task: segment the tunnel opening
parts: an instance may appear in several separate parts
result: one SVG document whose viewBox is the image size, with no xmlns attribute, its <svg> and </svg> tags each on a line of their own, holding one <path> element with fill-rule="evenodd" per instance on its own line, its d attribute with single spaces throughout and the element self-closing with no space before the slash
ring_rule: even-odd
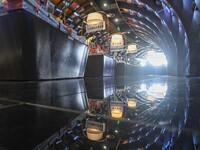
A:
<svg viewBox="0 0 200 150">
<path fill-rule="evenodd" d="M 154 52 L 152 53 L 150 52 L 148 53 L 144 56 L 141 58 L 140 65 L 143 66 L 147 66 L 149 65 L 155 67 L 167 67 L 168 62 L 167 61 L 165 54 L 162 52 Z"/>
</svg>

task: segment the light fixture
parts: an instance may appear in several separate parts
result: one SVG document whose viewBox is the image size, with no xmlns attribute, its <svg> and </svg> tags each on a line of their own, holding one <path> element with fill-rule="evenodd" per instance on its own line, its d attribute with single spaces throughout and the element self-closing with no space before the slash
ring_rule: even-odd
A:
<svg viewBox="0 0 200 150">
<path fill-rule="evenodd" d="M 127 53 L 136 53 L 137 52 L 137 48 L 136 44 L 130 44 L 129 46 L 128 44 Z"/>
<path fill-rule="evenodd" d="M 103 136 L 103 132 L 101 130 L 93 128 L 87 128 L 86 132 L 87 134 L 87 138 L 93 141 L 97 141 L 101 140 Z"/>
<path fill-rule="evenodd" d="M 98 141 L 102 139 L 103 135 L 103 134 L 105 131 L 105 123 L 98 122 L 89 120 L 86 120 L 86 130 L 87 138 L 90 140 L 94 141 Z"/>
<path fill-rule="evenodd" d="M 111 46 L 123 46 L 124 45 L 124 41 L 123 36 L 122 34 L 113 34 L 111 37 Z"/>
<path fill-rule="evenodd" d="M 109 13 L 105 15 L 109 18 L 111 18 L 115 17 L 115 14 L 114 13 Z"/>
<path fill-rule="evenodd" d="M 152 95 L 156 98 L 163 99 L 165 96 L 167 92 L 168 86 L 167 88 L 167 84 L 162 84 L 157 83 L 153 84 L 153 85 L 149 87 L 148 91 L 149 95 Z"/>
<path fill-rule="evenodd" d="M 130 31 L 126 32 L 129 34 L 130 34 Z"/>
<path fill-rule="evenodd" d="M 156 100 L 154 99 L 156 98 L 152 95 L 148 95 L 147 98 L 147 100 L 152 101 Z"/>
<path fill-rule="evenodd" d="M 133 99 L 128 99 L 128 107 L 133 108 L 135 108 L 137 105 L 137 101 L 136 101 Z"/>
<path fill-rule="evenodd" d="M 111 116 L 114 118 L 118 119 L 122 118 L 122 111 L 118 110 L 112 110 L 111 112 Z"/>
<path fill-rule="evenodd" d="M 115 109 L 111 110 L 111 116 L 114 118 L 118 119 L 122 118 L 123 113 L 120 107 L 115 107 Z"/>
<path fill-rule="evenodd" d="M 116 18 L 115 21 L 116 22 L 120 21 Z"/>
<path fill-rule="evenodd" d="M 87 25 L 93 24 L 97 24 L 103 22 L 104 20 L 103 19 L 103 15 L 97 12 L 92 13 L 88 14 L 87 19 Z"/>
<path fill-rule="evenodd" d="M 107 7 L 107 3 L 102 4 L 105 6 L 103 7 Z"/>
<path fill-rule="evenodd" d="M 110 46 L 110 51 L 117 52 L 124 51 L 125 47 L 124 44 L 125 46 L 125 38 L 124 34 L 120 33 L 116 33 L 111 35 Z"/>
<path fill-rule="evenodd" d="M 87 23 L 86 28 L 86 32 L 89 33 L 98 31 L 105 30 L 106 28 L 106 23 L 104 19 L 106 18 L 108 17 L 105 15 L 105 18 L 104 17 L 103 12 L 94 12 L 87 15 L 86 25 Z"/>
</svg>

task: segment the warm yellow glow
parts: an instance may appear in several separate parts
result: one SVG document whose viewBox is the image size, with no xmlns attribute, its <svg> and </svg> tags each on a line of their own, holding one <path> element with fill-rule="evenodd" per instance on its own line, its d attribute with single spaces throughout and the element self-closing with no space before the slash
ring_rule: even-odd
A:
<svg viewBox="0 0 200 150">
<path fill-rule="evenodd" d="M 86 132 L 87 134 L 87 138 L 94 141 L 98 141 L 102 139 L 103 133 L 103 132 L 97 129 L 93 128 L 87 128 Z"/>
<path fill-rule="evenodd" d="M 124 44 L 123 36 L 120 34 L 114 34 L 113 36 L 112 34 L 111 41 L 111 46 L 123 46 Z"/>
<path fill-rule="evenodd" d="M 2 4 L 6 4 L 7 2 L 7 0 L 2 0 Z"/>
<path fill-rule="evenodd" d="M 122 118 L 123 112 L 121 110 L 115 109 L 113 110 L 111 110 L 111 116 L 114 118 L 118 118 L 116 119 Z"/>
<path fill-rule="evenodd" d="M 129 13 L 129 9 L 123 8 L 123 11 L 127 13 Z"/>
<path fill-rule="evenodd" d="M 136 53 L 137 51 L 137 46 L 133 44 L 131 45 L 129 45 L 127 51 L 129 53 Z"/>
<path fill-rule="evenodd" d="M 148 97 L 147 95 L 147 100 L 152 101 L 156 100 L 155 99 L 155 97 L 151 95 L 149 95 Z"/>
<path fill-rule="evenodd" d="M 128 100 L 128 107 L 133 108 L 135 108 L 137 104 L 137 102 L 133 100 Z"/>
<path fill-rule="evenodd" d="M 92 24 L 99 24 L 97 23 L 103 22 L 103 18 L 102 14 L 96 12 L 88 14 L 87 19 L 87 25 Z"/>
</svg>

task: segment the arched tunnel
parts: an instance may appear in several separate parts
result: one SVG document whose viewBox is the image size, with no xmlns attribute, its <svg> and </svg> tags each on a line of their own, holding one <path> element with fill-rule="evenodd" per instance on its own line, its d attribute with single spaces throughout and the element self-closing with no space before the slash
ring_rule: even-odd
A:
<svg viewBox="0 0 200 150">
<path fill-rule="evenodd" d="M 199 26 L 200 18 L 198 8 L 198 1 L 187 1 L 182 0 L 178 1 L 162 0 L 163 1 L 155 0 L 150 1 L 140 0 L 117 0 L 115 1 L 109 1 L 107 6 L 103 8 L 103 3 L 106 3 L 106 1 L 96 1 L 102 9 L 108 13 L 113 13 L 118 14 L 118 17 L 120 17 L 120 23 L 115 23 L 116 26 L 121 26 L 122 32 L 134 31 L 131 35 L 126 35 L 132 38 L 138 36 L 142 40 L 144 40 L 147 44 L 160 49 L 165 53 L 168 63 L 168 70 L 167 74 L 171 75 L 186 76 L 199 76 L 198 69 L 198 54 L 199 49 L 200 33 Z"/>
<path fill-rule="evenodd" d="M 31 149 L 36 150 L 200 150 L 200 103 L 199 98 L 200 94 L 200 0 L 0 0 L 0 150 L 27 150 Z"/>
</svg>

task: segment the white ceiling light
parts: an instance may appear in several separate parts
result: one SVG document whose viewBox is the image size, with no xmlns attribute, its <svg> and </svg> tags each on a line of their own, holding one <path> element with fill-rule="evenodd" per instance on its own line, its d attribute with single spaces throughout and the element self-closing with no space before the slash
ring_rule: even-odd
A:
<svg viewBox="0 0 200 150">
<path fill-rule="evenodd" d="M 102 139 L 103 133 L 102 131 L 94 128 L 87 128 L 86 133 L 87 131 L 87 138 L 93 141 L 98 141 Z"/>
<path fill-rule="evenodd" d="M 133 99 L 128 99 L 128 107 L 133 108 L 135 108 L 137 104 L 137 103 L 138 102 Z"/>
<path fill-rule="evenodd" d="M 123 46 L 124 45 L 124 41 L 123 36 L 122 34 L 113 34 L 111 38 L 111 46 Z"/>
<path fill-rule="evenodd" d="M 99 24 L 97 23 L 103 22 L 103 18 L 102 14 L 96 12 L 88 14 L 87 19 L 87 25 L 92 24 Z"/>
<path fill-rule="evenodd" d="M 137 52 L 137 48 L 136 44 L 130 44 L 132 45 L 128 45 L 127 52 L 128 53 L 136 53 Z"/>
<path fill-rule="evenodd" d="M 112 109 L 111 112 L 111 116 L 114 118 L 118 119 L 122 118 L 123 114 L 123 109 L 121 107 L 115 106 L 116 107 Z"/>
<path fill-rule="evenodd" d="M 104 15 L 98 12 L 94 12 L 87 15 L 86 25 L 87 24 L 86 28 L 86 32 L 89 33 L 98 31 L 105 30 L 106 28 L 106 22 L 103 20 L 106 19 L 102 16 Z"/>
</svg>

